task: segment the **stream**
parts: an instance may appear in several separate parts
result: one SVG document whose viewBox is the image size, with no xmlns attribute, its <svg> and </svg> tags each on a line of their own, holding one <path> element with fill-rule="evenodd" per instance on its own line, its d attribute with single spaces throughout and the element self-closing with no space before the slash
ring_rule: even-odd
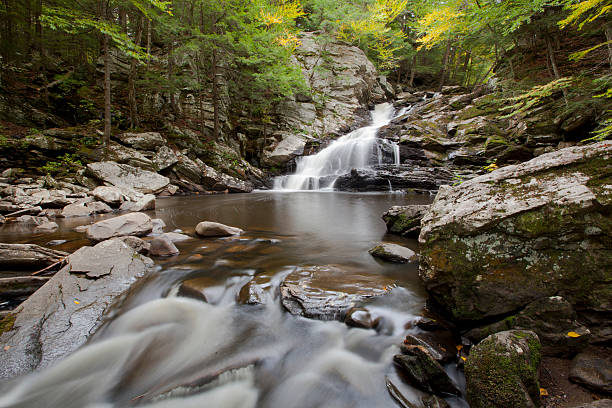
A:
<svg viewBox="0 0 612 408">
<path fill-rule="evenodd" d="M 156 261 L 158 269 L 131 293 L 127 300 L 115 308 L 102 326 L 81 349 L 55 365 L 36 373 L 4 383 L 0 390 L 0 407 L 106 407 L 139 406 L 162 407 L 301 407 L 398 407 L 385 387 L 385 377 L 389 378 L 407 398 L 419 405 L 420 392 L 402 382 L 391 362 L 405 334 L 419 332 L 410 325 L 422 313 L 425 295 L 418 279 L 416 265 L 399 265 L 379 262 L 368 254 L 368 249 L 384 238 L 416 249 L 417 241 L 387 235 L 381 214 L 392 205 L 423 204 L 431 201 L 431 196 L 396 194 L 358 194 L 331 192 L 258 192 L 247 194 L 159 198 L 157 209 L 148 213 L 165 221 L 167 231 L 179 229 L 193 237 L 195 224 L 203 220 L 211 220 L 243 228 L 246 232 L 237 239 L 194 239 L 177 243 L 181 255 Z M 344 268 L 393 279 L 397 287 L 368 305 L 371 315 L 385 319 L 385 331 L 350 328 L 339 321 L 320 321 L 292 315 L 284 310 L 278 295 L 278 286 L 284 277 L 299 265 L 339 265 Z M 37 236 L 12 226 L 0 229 L 0 241 L 44 243 L 54 239 L 68 240 L 56 249 L 72 250 L 88 243 L 71 229 L 80 222 L 73 219 L 59 219 L 60 228 L 56 233 Z M 263 275 L 268 278 L 270 288 L 264 305 L 239 304 L 240 289 L 253 277 Z M 183 281 L 190 281 L 202 290 L 209 302 L 175 296 Z M 467 406 L 462 399 L 448 399 L 453 407 Z M 448 372 L 461 384 L 462 377 L 449 365 Z"/>
</svg>

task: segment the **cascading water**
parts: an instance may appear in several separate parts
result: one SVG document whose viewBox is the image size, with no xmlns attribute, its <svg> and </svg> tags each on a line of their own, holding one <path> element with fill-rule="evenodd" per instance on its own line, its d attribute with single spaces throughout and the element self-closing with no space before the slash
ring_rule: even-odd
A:
<svg viewBox="0 0 612 408">
<path fill-rule="evenodd" d="M 274 190 L 313 190 L 332 189 L 335 181 L 340 176 L 348 173 L 353 169 L 365 168 L 373 164 L 382 164 L 384 153 L 377 141 L 376 135 L 379 129 L 389 123 L 394 118 L 394 108 L 390 103 L 378 104 L 371 113 L 371 124 L 365 127 L 360 128 L 336 140 L 327 147 L 314 155 L 303 157 L 297 160 L 297 168 L 295 174 L 276 177 L 274 183 Z M 393 153 L 395 164 L 399 165 L 399 145 L 384 139 L 383 144 L 393 144 L 390 149 Z"/>
</svg>

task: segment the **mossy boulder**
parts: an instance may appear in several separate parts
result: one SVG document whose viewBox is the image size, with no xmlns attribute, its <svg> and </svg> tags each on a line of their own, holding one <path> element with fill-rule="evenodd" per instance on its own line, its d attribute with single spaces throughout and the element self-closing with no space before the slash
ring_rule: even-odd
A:
<svg viewBox="0 0 612 408">
<path fill-rule="evenodd" d="M 429 205 L 411 205 L 407 206 L 393 206 L 381 216 L 386 225 L 389 233 L 401 235 L 407 237 L 419 237 L 421 220 L 429 208 Z"/>
<path fill-rule="evenodd" d="M 539 385 L 538 380 L 540 359 L 540 343 L 537 335 L 531 331 L 509 330 L 491 335 L 473 348 L 465 364 L 466 386 L 467 400 L 472 408 L 527 408 L 539 406 Z"/>
<path fill-rule="evenodd" d="M 612 333 L 606 329 L 612 322 L 608 312 L 612 307 L 612 142 L 601 143 L 558 150 L 518 165 L 508 166 L 467 181 L 458 186 L 441 188 L 430 210 L 422 220 L 419 239 L 421 246 L 420 276 L 433 301 L 455 321 L 474 323 L 505 317 L 518 311 L 537 299 L 558 295 L 567 300 L 592 332 L 594 341 L 604 341 L 612 338 Z"/>
</svg>

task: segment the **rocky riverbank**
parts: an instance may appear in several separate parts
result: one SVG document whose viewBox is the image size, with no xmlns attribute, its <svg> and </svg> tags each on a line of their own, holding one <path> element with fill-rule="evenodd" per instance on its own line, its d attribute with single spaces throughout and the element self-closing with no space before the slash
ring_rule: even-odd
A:
<svg viewBox="0 0 612 408">
<path fill-rule="evenodd" d="M 444 314 L 462 337 L 465 349 L 476 344 L 466 358 L 467 399 L 473 407 L 528 407 L 538 405 L 571 407 L 590 400 L 589 392 L 601 399 L 610 394 L 612 383 L 610 352 L 610 294 L 612 290 L 610 208 L 612 143 L 602 142 L 597 144 L 567 148 L 543 155 L 522 164 L 507 166 L 452 187 L 446 186 L 440 189 L 431 207 L 394 207 L 382 216 L 390 233 L 409 235 L 420 231 L 420 276 L 430 296 L 430 307 Z M 581 391 L 568 385 L 566 389 L 558 387 L 568 379 L 589 389 Z M 540 390 L 540 382 L 552 386 L 551 392 Z M 601 401 L 591 406 L 607 406 L 612 403 Z M 562 359 L 569 362 L 559 369 Z"/>
</svg>

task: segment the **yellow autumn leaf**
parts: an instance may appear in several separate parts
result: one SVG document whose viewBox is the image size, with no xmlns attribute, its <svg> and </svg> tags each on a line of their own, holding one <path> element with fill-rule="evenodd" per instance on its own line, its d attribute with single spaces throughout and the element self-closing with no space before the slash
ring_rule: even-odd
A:
<svg viewBox="0 0 612 408">
<path fill-rule="evenodd" d="M 74 299 L 74 303 L 77 305 L 81 304 L 80 303 L 79 301 L 75 300 Z"/>
<path fill-rule="evenodd" d="M 456 347 L 457 351 L 461 351 L 463 349 L 463 345 L 457 345 Z"/>
<path fill-rule="evenodd" d="M 578 333 L 571 331 L 567 333 L 567 336 L 574 338 L 576 338 L 582 336 Z"/>
<path fill-rule="evenodd" d="M 540 388 L 540 396 L 547 396 L 549 395 L 546 389 L 544 388 Z"/>
<path fill-rule="evenodd" d="M 466 357 L 462 356 L 461 355 L 461 358 L 464 362 L 468 359 Z"/>
</svg>

